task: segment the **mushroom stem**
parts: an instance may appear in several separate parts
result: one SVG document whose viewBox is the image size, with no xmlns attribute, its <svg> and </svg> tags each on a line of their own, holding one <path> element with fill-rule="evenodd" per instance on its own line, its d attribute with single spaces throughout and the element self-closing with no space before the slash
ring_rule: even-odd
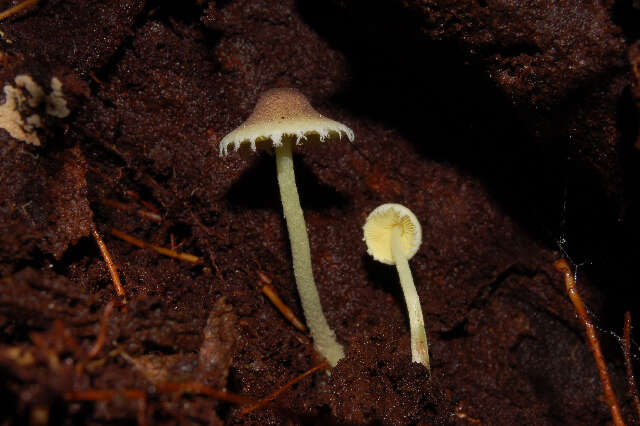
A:
<svg viewBox="0 0 640 426">
<path fill-rule="evenodd" d="M 287 225 L 291 248 L 294 272 L 299 295 L 305 316 L 316 350 L 327 359 L 333 368 L 344 355 L 344 349 L 337 341 L 334 333 L 329 326 L 323 312 L 319 296 L 312 273 L 309 241 L 302 209 L 300 203 L 294 173 L 292 153 L 292 139 L 284 137 L 282 141 L 282 145 L 276 148 L 277 175 L 284 215 Z"/>
<path fill-rule="evenodd" d="M 403 229 L 399 226 L 394 226 L 392 230 L 391 239 L 391 250 L 399 276 L 408 311 L 410 325 L 411 343 L 412 361 L 423 364 L 430 373 L 430 368 L 427 339 L 424 324 L 423 314 L 406 255 L 403 252 L 401 238 Z"/>
</svg>

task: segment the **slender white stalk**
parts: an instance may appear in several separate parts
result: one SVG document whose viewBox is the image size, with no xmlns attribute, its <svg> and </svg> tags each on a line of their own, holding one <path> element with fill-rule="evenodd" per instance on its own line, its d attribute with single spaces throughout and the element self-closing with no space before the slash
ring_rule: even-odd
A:
<svg viewBox="0 0 640 426">
<path fill-rule="evenodd" d="M 391 245 L 392 253 L 399 276 L 407 307 L 410 325 L 411 343 L 412 361 L 423 364 L 430 373 L 430 368 L 427 339 L 424 324 L 423 314 L 406 255 L 404 253 L 401 243 L 402 227 L 398 226 L 394 226 L 392 230 L 391 241 Z"/>
<path fill-rule="evenodd" d="M 316 350 L 326 358 L 331 366 L 335 366 L 340 359 L 344 357 L 344 349 L 337 341 L 334 333 L 329 326 L 323 312 L 318 292 L 314 281 L 311 263 L 309 242 L 303 213 L 300 203 L 294 173 L 292 153 L 292 141 L 283 137 L 283 144 L 276 149 L 277 174 L 284 214 L 287 225 L 291 248 L 294 272 L 299 294 L 307 324 L 312 336 Z"/>
</svg>

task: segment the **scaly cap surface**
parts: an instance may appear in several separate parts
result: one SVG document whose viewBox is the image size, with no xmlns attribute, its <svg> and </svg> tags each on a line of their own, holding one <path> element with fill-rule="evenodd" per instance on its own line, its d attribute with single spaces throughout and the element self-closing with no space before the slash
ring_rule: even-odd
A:
<svg viewBox="0 0 640 426">
<path fill-rule="evenodd" d="M 273 147 L 282 146 L 282 137 L 287 136 L 296 138 L 296 144 L 301 144 L 310 137 L 318 137 L 320 141 L 324 141 L 332 135 L 341 138 L 344 133 L 351 142 L 355 138 L 352 130 L 343 124 L 325 117 L 315 110 L 304 95 L 296 89 L 285 88 L 267 90 L 259 99 L 250 117 L 243 123 L 223 138 L 220 144 L 220 156 L 228 155 L 229 145 L 236 151 L 244 144 L 249 144 L 252 150 L 256 152 L 256 143 L 271 141 Z"/>
</svg>

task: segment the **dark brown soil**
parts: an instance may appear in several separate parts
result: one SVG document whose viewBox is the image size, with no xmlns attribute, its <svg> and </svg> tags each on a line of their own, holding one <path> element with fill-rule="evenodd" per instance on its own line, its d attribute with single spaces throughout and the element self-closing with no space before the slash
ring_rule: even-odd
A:
<svg viewBox="0 0 640 426">
<path fill-rule="evenodd" d="M 48 90 L 52 76 L 60 79 L 71 114 L 64 119 L 42 114 L 41 146 L 27 145 L 0 128 L 0 423 L 5 424 L 487 424 L 606 424 L 611 421 L 592 357 L 553 261 L 565 256 L 578 266 L 578 286 L 599 328 L 617 394 L 627 421 L 634 420 L 617 339 L 625 311 L 640 319 L 632 272 L 639 255 L 638 55 L 640 7 L 635 1 L 576 2 L 518 1 L 246 1 L 192 2 L 44 0 L 0 24 L 0 76 L 5 85 L 25 73 Z M 193 382 L 260 399 L 321 362 L 308 336 L 291 326 L 260 291 L 259 271 L 268 277 L 284 302 L 301 318 L 272 155 L 218 157 L 218 141 L 247 117 L 260 93 L 272 87 L 297 87 L 321 112 L 352 127 L 355 143 L 333 143 L 297 152 L 294 163 L 310 238 L 314 272 L 327 317 L 348 354 L 329 374 L 322 370 L 304 379 L 263 408 L 242 415 L 243 406 L 197 393 L 164 393 L 158 385 L 168 382 Z M 408 319 L 394 268 L 372 261 L 361 238 L 364 217 L 385 201 L 409 206 L 423 224 L 423 245 L 410 263 L 424 310 L 433 372 L 410 362 Z M 126 289 L 128 305 L 115 308 L 106 323 L 106 341 L 96 357 L 90 358 L 108 303 L 116 298 L 109 272 L 90 232 L 95 228 L 103 237 Z M 116 228 L 144 241 L 200 256 L 198 264 L 173 259 L 113 237 Z M 72 391 L 113 390 L 113 395 L 98 402 L 69 401 Z M 126 389 L 146 393 L 146 406 Z M 137 213 L 158 211 L 160 221 Z"/>
</svg>

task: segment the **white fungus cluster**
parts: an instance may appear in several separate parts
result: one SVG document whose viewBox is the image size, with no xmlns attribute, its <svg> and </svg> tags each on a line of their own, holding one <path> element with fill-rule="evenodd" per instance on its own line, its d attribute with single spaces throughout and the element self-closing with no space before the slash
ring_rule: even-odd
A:
<svg viewBox="0 0 640 426">
<path fill-rule="evenodd" d="M 43 127 L 42 119 L 39 114 L 34 113 L 33 110 L 45 102 L 45 112 L 49 115 L 61 118 L 68 116 L 70 112 L 62 91 L 62 82 L 56 77 L 51 78 L 51 93 L 47 96 L 44 90 L 28 75 L 23 74 L 15 77 L 15 86 L 7 83 L 3 89 L 6 101 L 0 105 L 0 128 L 4 129 L 15 139 L 38 146 L 41 144 L 36 130 Z"/>
</svg>

